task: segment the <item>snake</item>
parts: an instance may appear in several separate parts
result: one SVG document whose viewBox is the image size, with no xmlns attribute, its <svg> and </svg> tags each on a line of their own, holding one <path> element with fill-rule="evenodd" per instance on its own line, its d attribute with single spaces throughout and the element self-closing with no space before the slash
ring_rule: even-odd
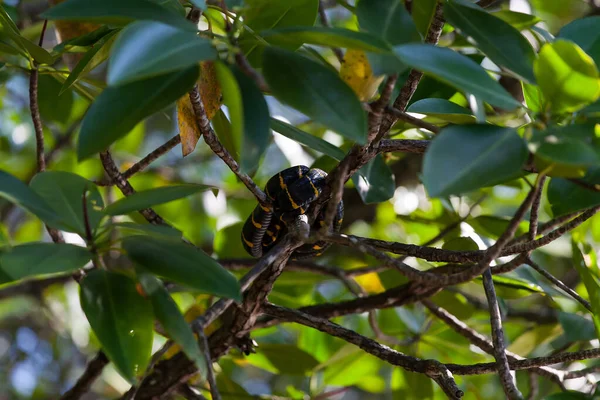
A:
<svg viewBox="0 0 600 400">
<path fill-rule="evenodd" d="M 241 238 L 244 249 L 252 256 L 258 258 L 275 246 L 288 232 L 288 226 L 299 216 L 307 213 L 310 209 L 311 204 L 320 196 L 326 183 L 327 173 L 321 169 L 308 167 L 303 165 L 298 165 L 283 170 L 271 177 L 267 182 L 264 190 L 266 195 L 271 202 L 272 207 L 265 206 L 259 203 L 245 221 L 241 234 Z M 320 256 L 332 244 L 324 241 L 317 241 L 313 243 L 306 243 L 296 249 L 289 258 L 296 260 Z M 344 209 L 343 201 L 339 201 L 331 227 L 333 232 L 339 232 L 343 221 Z M 318 214 L 310 230 L 320 229 L 325 223 L 326 204 Z"/>
</svg>

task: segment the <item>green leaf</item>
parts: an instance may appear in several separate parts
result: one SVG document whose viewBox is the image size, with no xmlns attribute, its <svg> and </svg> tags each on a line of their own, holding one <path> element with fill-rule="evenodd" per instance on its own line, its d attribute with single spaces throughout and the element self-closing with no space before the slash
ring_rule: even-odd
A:
<svg viewBox="0 0 600 400">
<path fill-rule="evenodd" d="M 472 94 L 493 105 L 508 110 L 512 110 L 522 105 L 513 98 L 499 83 L 489 76 L 483 68 L 469 58 L 449 49 L 426 44 L 407 44 L 395 47 L 394 51 L 403 63 L 429 74 L 443 82 L 467 93 Z"/>
<path fill-rule="evenodd" d="M 136 376 L 143 374 L 150 360 L 153 338 L 153 316 L 151 303 L 140 295 L 133 280 L 123 275 L 97 269 L 88 273 L 81 283 L 80 299 L 82 308 L 107 357 L 114 363 L 116 368 L 125 379 L 132 384 L 136 384 Z"/>
<path fill-rule="evenodd" d="M 546 170 L 549 176 L 574 177 L 583 177 L 588 167 L 600 165 L 600 145 L 594 133 L 594 124 L 576 124 L 549 128 L 544 131 L 534 131 L 528 148 L 535 154 L 535 165 L 540 170 Z"/>
<path fill-rule="evenodd" d="M 592 400 L 592 398 L 588 395 L 584 393 L 577 391 L 564 391 L 566 392 L 555 393 L 550 395 L 544 398 L 546 399 L 543 400 Z"/>
<path fill-rule="evenodd" d="M 107 88 L 96 99 L 88 111 L 83 121 L 77 148 L 78 160 L 82 160 L 104 150 L 114 142 L 124 136 L 145 118 L 163 109 L 185 94 L 195 83 L 199 75 L 199 67 L 195 66 L 187 69 L 144 80 L 135 81 L 121 86 Z"/>
<path fill-rule="evenodd" d="M 49 75 L 40 75 L 38 83 L 38 96 L 39 110 L 42 117 L 45 121 L 52 121 L 60 123 L 63 125 L 68 124 L 74 101 L 73 91 L 69 91 L 60 94 L 62 86 L 55 78 Z"/>
<path fill-rule="evenodd" d="M 17 27 L 0 3 L 0 28 L 4 27 L 0 32 L 2 32 L 16 44 L 20 49 L 25 50 L 38 64 L 51 64 L 54 62 L 54 58 L 46 50 L 30 41 L 21 35 Z"/>
<path fill-rule="evenodd" d="M 542 111 L 543 109 L 544 100 L 541 92 L 539 86 L 526 83 L 522 82 L 523 93 L 525 101 L 526 106 L 532 111 L 538 113 Z"/>
<path fill-rule="evenodd" d="M 402 1 L 398 0 L 387 0 L 369 1 L 367 0 L 359 2 L 356 8 L 356 13 L 360 27 L 364 30 L 380 37 L 390 44 L 395 45 L 412 42 L 421 42 L 422 39 L 410 15 L 407 11 Z"/>
<path fill-rule="evenodd" d="M 385 162 L 382 156 L 378 155 L 359 170 L 352 178 L 352 180 L 362 200 L 366 204 L 379 203 L 388 200 L 393 197 L 396 188 L 395 183 L 394 176 L 390 168 Z"/>
<path fill-rule="evenodd" d="M 318 151 L 340 162 L 344 158 L 345 154 L 340 148 L 322 139 L 301 130 L 296 127 L 274 118 L 271 118 L 271 129 L 303 145 L 308 148 Z"/>
<path fill-rule="evenodd" d="M 545 44 L 540 51 L 539 57 L 534 64 L 534 71 L 540 88 L 551 108 L 556 112 L 571 112 L 575 111 L 599 98 L 600 94 L 600 81 L 597 68 L 593 60 L 576 45 L 566 40 L 559 39 L 552 43 Z"/>
<path fill-rule="evenodd" d="M 287 27 L 274 30 L 270 30 L 261 32 L 262 37 L 272 44 L 283 47 L 292 46 L 298 43 L 304 44 L 305 43 L 324 46 L 358 49 L 366 51 L 377 52 L 388 52 L 392 50 L 388 45 L 377 37 L 367 33 L 354 31 L 348 29 L 321 27 Z"/>
<path fill-rule="evenodd" d="M 92 255 L 86 248 L 70 244 L 62 243 L 28 243 L 4 249 L 0 253 L 0 283 L 5 283 L 32 277 L 41 277 L 47 275 L 74 271 L 82 267 L 91 260 Z"/>
<path fill-rule="evenodd" d="M 245 24 L 255 33 L 263 31 L 293 26 L 313 26 L 317 17 L 319 4 L 319 0 L 290 0 L 274 2 L 270 0 L 246 0 L 247 11 L 244 17 Z M 264 47 L 264 41 L 258 41 L 249 31 L 245 31 L 240 37 L 240 45 L 244 53 L 252 65 L 259 67 L 262 61 L 262 54 Z M 303 43 L 296 43 L 288 47 L 289 50 L 295 50 Z"/>
<path fill-rule="evenodd" d="M 85 223 L 83 207 L 83 194 L 87 190 L 87 211 L 91 230 L 94 232 L 104 214 L 101 210 L 104 205 L 102 198 L 96 185 L 90 181 L 80 176 L 73 173 L 60 171 L 45 171 L 35 175 L 30 184 L 31 188 L 41 196 L 52 208 L 56 214 L 68 227 L 67 231 L 77 233 L 84 237 L 86 236 Z"/>
<path fill-rule="evenodd" d="M 503 232 L 507 229 L 511 219 L 508 217 L 502 217 L 491 215 L 481 215 L 474 218 L 468 219 L 467 223 L 473 227 L 478 234 L 491 238 L 496 239 L 501 236 Z M 528 224 L 526 221 L 522 221 L 519 225 L 515 234 L 515 237 L 525 234 L 528 230 Z"/>
<path fill-rule="evenodd" d="M 195 364 L 201 373 L 201 376 L 206 380 L 207 367 L 206 360 L 200 349 L 190 326 L 185 320 L 175 302 L 171 297 L 160 280 L 148 273 L 138 273 L 138 279 L 145 293 L 151 301 L 155 317 L 161 324 L 168 337 L 180 346 L 183 351 Z"/>
<path fill-rule="evenodd" d="M 260 347 L 261 349 L 260 353 L 264 355 L 279 372 L 283 374 L 298 375 L 304 375 L 313 370 L 320 363 L 312 355 L 297 347 L 289 344 L 261 343 Z M 289 361 L 293 359 L 293 363 Z"/>
<path fill-rule="evenodd" d="M 573 238 L 572 243 L 573 263 L 583 282 L 587 291 L 592 309 L 592 320 L 594 324 L 596 334 L 600 339 L 600 286 L 590 269 L 591 268 L 597 271 L 596 257 L 594 250 L 589 247 L 591 246 L 585 246 L 574 239 Z"/>
<path fill-rule="evenodd" d="M 600 193 L 588 189 L 567 179 L 557 178 L 552 178 L 548 187 L 548 200 L 551 206 L 554 217 L 556 217 L 575 211 L 581 210 L 598 205 L 600 205 Z M 582 179 L 583 182 L 593 185 L 600 184 L 600 168 L 596 167 L 590 169 Z"/>
<path fill-rule="evenodd" d="M 433 18 L 438 1 L 436 0 L 421 0 L 413 2 L 412 7 L 412 11 L 411 13 L 416 27 L 421 36 L 426 37 L 430 25 Z"/>
<path fill-rule="evenodd" d="M 202 292 L 235 299 L 241 301 L 240 285 L 236 278 L 213 259 L 201 250 L 180 241 L 144 236 L 131 236 L 123 239 L 123 247 L 131 259 L 145 269 L 155 274 Z"/>
<path fill-rule="evenodd" d="M 137 234 L 141 233 L 156 236 L 164 236 L 173 238 L 177 238 L 181 239 L 182 235 L 182 232 L 172 227 L 164 225 L 158 225 L 147 223 L 143 224 L 139 224 L 131 222 L 118 222 L 113 224 L 113 226 L 120 228 L 125 231 L 129 231 L 133 232 Z"/>
<path fill-rule="evenodd" d="M 527 39 L 516 29 L 509 24 L 478 7 L 462 5 L 451 0 L 444 5 L 444 14 L 448 21 L 464 35 L 471 37 L 482 52 L 495 63 L 504 67 L 531 83 L 535 82 L 533 71 L 534 51 Z"/>
<path fill-rule="evenodd" d="M 217 59 L 217 53 L 208 39 L 198 37 L 195 33 L 181 30 L 162 23 L 151 21 L 140 21 L 127 26 L 118 37 L 113 47 L 110 59 L 107 79 L 110 86 L 127 84 L 133 81 L 151 78 L 168 73 L 172 73 L 195 65 L 202 61 Z"/>
<path fill-rule="evenodd" d="M 541 21 L 541 20 L 538 16 L 509 10 L 499 10 L 490 14 L 506 22 L 514 27 L 520 31 L 531 27 Z"/>
<path fill-rule="evenodd" d="M 166 203 L 189 196 L 193 194 L 211 189 L 211 186 L 196 184 L 176 184 L 137 192 L 129 196 L 123 198 L 106 207 L 103 211 L 108 215 L 122 215 L 151 207 L 155 205 Z"/>
<path fill-rule="evenodd" d="M 52 20 L 64 20 L 87 21 L 99 23 L 114 24 L 126 24 L 135 20 L 148 20 L 160 22 L 188 31 L 195 31 L 196 27 L 183 16 L 169 8 L 161 6 L 156 2 L 148 0 L 68 0 L 50 8 L 39 16 L 42 18 Z"/>
<path fill-rule="evenodd" d="M 41 196 L 18 179 L 4 171 L 0 171 L 0 196 L 32 213 L 52 227 L 63 229 L 66 227 L 54 210 Z"/>
<path fill-rule="evenodd" d="M 600 22 L 600 16 L 591 16 L 585 18 L 577 19 L 566 25 L 561 29 L 557 37 L 560 39 L 566 39 L 575 43 L 595 61 L 596 66 L 600 66 L 600 32 L 598 29 Z"/>
<path fill-rule="evenodd" d="M 595 339 L 597 337 L 593 321 L 590 320 L 580 315 L 563 312 L 558 312 L 558 319 L 563 329 L 566 340 L 570 342 L 574 342 L 583 340 L 587 341 Z"/>
<path fill-rule="evenodd" d="M 108 52 L 106 51 L 106 47 L 110 47 L 116 37 L 115 35 L 120 32 L 117 30 L 113 30 L 101 38 L 100 40 L 93 44 L 91 49 L 87 51 L 83 57 L 80 60 L 64 82 L 60 91 L 61 94 L 79 80 L 79 78 L 83 73 L 91 70 L 101 62 L 105 60 L 108 56 Z"/>
<path fill-rule="evenodd" d="M 296 109 L 345 137 L 361 144 L 365 144 L 367 132 L 367 122 L 365 113 L 360 103 L 351 88 L 344 83 L 335 72 L 324 66 L 296 53 L 270 47 L 264 50 L 263 73 L 275 97 L 282 102 Z"/>
<path fill-rule="evenodd" d="M 489 125 L 470 125 L 466 126 L 451 126 L 444 129 L 437 135 L 429 146 L 423 161 L 423 175 L 422 180 L 428 192 L 431 197 L 444 197 L 452 194 L 457 195 L 483 187 L 497 184 L 511 179 L 519 175 L 528 155 L 527 148 L 524 141 L 517 133 L 515 129 L 505 128 Z"/>
<path fill-rule="evenodd" d="M 407 112 L 423 114 L 427 116 L 424 120 L 431 123 L 438 124 L 442 123 L 467 124 L 475 122 L 475 116 L 473 116 L 470 110 L 460 106 L 457 104 L 444 99 L 432 98 L 427 98 L 415 102 L 408 107 Z"/>
<path fill-rule="evenodd" d="M 475 251 L 479 250 L 479 246 L 477 244 L 472 238 L 468 237 L 458 237 L 445 241 L 441 249 L 449 250 L 462 251 Z"/>
<path fill-rule="evenodd" d="M 270 126 L 270 118 L 269 109 L 264 97 L 260 90 L 253 81 L 237 68 L 233 68 L 232 71 L 240 91 L 243 111 L 243 133 L 240 160 L 241 170 L 250 174 L 258 168 L 260 159 L 266 150 L 272 137 Z"/>
<path fill-rule="evenodd" d="M 508 299 L 516 299 L 529 296 L 533 294 L 544 294 L 543 290 L 539 285 L 519 279 L 515 278 L 500 276 L 493 276 L 493 281 L 499 296 Z M 477 277 L 476 281 L 482 281 L 482 277 Z"/>
</svg>

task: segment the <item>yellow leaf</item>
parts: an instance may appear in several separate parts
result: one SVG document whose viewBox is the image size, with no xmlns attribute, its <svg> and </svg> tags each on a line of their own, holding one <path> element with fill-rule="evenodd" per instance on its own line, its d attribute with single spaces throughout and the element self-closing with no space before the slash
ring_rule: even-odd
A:
<svg viewBox="0 0 600 400">
<path fill-rule="evenodd" d="M 358 276 L 354 278 L 357 283 L 362 287 L 370 294 L 374 294 L 381 293 L 385 291 L 385 289 L 380 279 L 378 273 L 373 272 Z"/>
<path fill-rule="evenodd" d="M 351 87 L 361 101 L 368 101 L 377 93 L 377 89 L 385 76 L 374 76 L 371 67 L 364 51 L 352 49 L 348 49 L 345 54 L 340 70 L 340 75 L 343 81 Z"/>
<path fill-rule="evenodd" d="M 201 135 L 188 94 L 177 100 L 177 113 L 179 133 L 181 138 L 182 148 L 182 154 L 184 158 L 193 151 Z M 198 83 L 202 102 L 208 119 L 211 120 L 217 112 L 221 106 L 221 89 L 217 80 L 214 62 L 207 61 L 200 63 L 201 73 Z"/>
</svg>

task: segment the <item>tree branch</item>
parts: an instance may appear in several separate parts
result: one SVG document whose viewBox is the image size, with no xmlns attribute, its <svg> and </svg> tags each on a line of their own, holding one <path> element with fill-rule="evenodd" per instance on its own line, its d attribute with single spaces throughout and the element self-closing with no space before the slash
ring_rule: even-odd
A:
<svg viewBox="0 0 600 400">
<path fill-rule="evenodd" d="M 86 369 L 76 383 L 71 389 L 61 396 L 60 400 L 78 400 L 89 391 L 92 384 L 100 375 L 104 367 L 110 362 L 103 352 L 100 351 L 92 360 L 88 362 Z"/>
<path fill-rule="evenodd" d="M 443 388 L 444 392 L 450 395 L 454 399 L 460 399 L 464 394 L 457 386 L 451 374 L 443 364 L 433 360 L 424 360 L 401 353 L 348 329 L 342 327 L 325 319 L 313 316 L 296 310 L 292 310 L 269 303 L 267 303 L 261 308 L 263 313 L 274 317 L 283 318 L 293 322 L 308 326 L 328 334 L 342 339 L 359 347 L 368 353 L 373 355 L 393 365 L 399 366 L 410 372 L 422 373 L 433 379 Z"/>
</svg>

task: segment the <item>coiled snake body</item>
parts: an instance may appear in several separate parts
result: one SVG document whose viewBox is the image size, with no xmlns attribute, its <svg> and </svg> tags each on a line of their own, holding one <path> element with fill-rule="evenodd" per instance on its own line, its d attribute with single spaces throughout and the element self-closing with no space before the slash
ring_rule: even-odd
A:
<svg viewBox="0 0 600 400">
<path fill-rule="evenodd" d="M 310 205 L 319 197 L 325 184 L 327 173 L 319 169 L 299 165 L 284 170 L 270 178 L 265 187 L 265 193 L 273 203 L 273 210 L 258 204 L 246 221 L 243 227 L 241 237 L 245 250 L 254 257 L 260 257 L 274 246 L 288 231 L 287 224 L 292 223 L 297 216 L 304 214 L 310 209 Z M 301 259 L 320 256 L 330 244 L 323 241 L 318 241 L 314 243 L 306 243 L 295 250 L 290 259 Z M 335 232 L 340 230 L 343 218 L 344 210 L 343 202 L 339 202 L 331 229 Z M 326 207 L 323 207 L 310 229 L 320 229 L 324 222 Z"/>
</svg>

